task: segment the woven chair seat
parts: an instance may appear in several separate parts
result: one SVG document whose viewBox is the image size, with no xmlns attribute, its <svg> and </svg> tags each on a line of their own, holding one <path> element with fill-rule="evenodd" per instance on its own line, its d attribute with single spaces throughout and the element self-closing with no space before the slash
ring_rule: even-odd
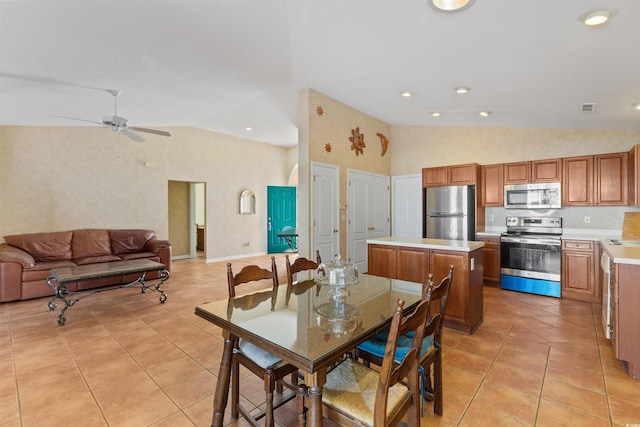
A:
<svg viewBox="0 0 640 427">
<path fill-rule="evenodd" d="M 347 415 L 351 418 L 357 419 L 367 426 L 373 427 L 373 413 L 379 377 L 378 372 L 357 362 L 350 358 L 347 358 L 329 373 L 322 392 L 323 403 Z M 408 388 L 403 384 L 399 382 L 390 387 L 386 413 L 390 416 L 395 414 L 403 402 L 411 396 Z"/>
</svg>

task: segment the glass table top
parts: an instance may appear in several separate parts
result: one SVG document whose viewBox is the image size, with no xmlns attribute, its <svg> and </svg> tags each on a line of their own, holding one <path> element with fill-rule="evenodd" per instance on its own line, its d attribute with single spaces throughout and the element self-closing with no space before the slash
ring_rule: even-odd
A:
<svg viewBox="0 0 640 427">
<path fill-rule="evenodd" d="M 422 284 L 360 274 L 360 283 L 345 288 L 348 294 L 346 304 L 337 307 L 329 298 L 330 286 L 318 286 L 311 280 L 300 282 L 289 293 L 286 284 L 279 285 L 273 302 L 271 290 L 201 305 L 196 308 L 196 313 L 238 336 L 259 346 L 266 341 L 275 348 L 262 347 L 268 351 L 281 349 L 304 364 L 310 366 L 321 360 L 329 358 L 347 348 L 351 348 L 388 324 L 399 299 L 404 299 L 406 309 L 420 301 Z"/>
</svg>

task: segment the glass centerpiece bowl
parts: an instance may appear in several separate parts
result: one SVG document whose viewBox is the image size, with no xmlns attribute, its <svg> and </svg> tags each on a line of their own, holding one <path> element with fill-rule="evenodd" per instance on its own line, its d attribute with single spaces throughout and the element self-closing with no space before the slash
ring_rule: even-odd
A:
<svg viewBox="0 0 640 427">
<path fill-rule="evenodd" d="M 356 265 L 352 263 L 343 261 L 338 253 L 334 258 L 333 262 L 325 263 L 321 263 L 316 270 L 315 282 L 319 285 L 329 287 L 328 296 L 329 302 L 321 305 L 316 308 L 316 312 L 330 322 L 342 322 L 347 321 L 359 315 L 357 308 L 346 303 L 348 295 L 346 288 L 359 283 L 358 273 Z"/>
</svg>

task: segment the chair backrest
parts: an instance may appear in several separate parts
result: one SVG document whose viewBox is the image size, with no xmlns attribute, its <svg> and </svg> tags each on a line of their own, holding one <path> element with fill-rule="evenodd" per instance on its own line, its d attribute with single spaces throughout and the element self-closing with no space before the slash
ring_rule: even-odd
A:
<svg viewBox="0 0 640 427">
<path fill-rule="evenodd" d="M 389 389 L 400 380 L 407 378 L 407 386 L 411 393 L 412 405 L 417 405 L 419 393 L 419 383 L 418 368 L 420 352 L 424 335 L 424 330 L 428 312 L 429 304 L 428 300 L 422 300 L 410 314 L 403 316 L 404 301 L 399 299 L 393 315 L 379 377 L 374 409 L 374 426 L 380 426 L 387 425 L 387 404 L 389 396 Z M 411 347 L 401 361 L 393 361 L 398 347 L 398 338 L 410 332 L 414 332 Z M 413 409 L 418 411 L 417 406 Z M 401 417 L 402 413 L 397 415 Z"/>
<path fill-rule="evenodd" d="M 272 280 L 272 291 L 275 293 L 279 284 L 278 279 L 275 257 L 271 257 L 271 270 L 265 269 L 255 265 L 250 265 L 243 267 L 241 271 L 234 276 L 232 270 L 231 263 L 227 263 L 227 274 L 229 295 L 230 299 L 236 296 L 236 288 L 237 286 L 251 282 L 259 281 L 268 279 Z"/>
<path fill-rule="evenodd" d="M 285 305 L 287 307 L 292 293 L 299 295 L 315 285 L 315 282 L 309 281 L 302 286 L 298 286 L 297 274 L 303 271 L 314 270 L 320 265 L 321 261 L 319 250 L 316 250 L 316 260 L 315 262 L 303 257 L 299 257 L 291 264 L 289 259 L 289 255 L 285 255 L 285 260 L 287 276 L 287 288 Z M 319 284 L 317 290 L 319 292 Z"/>
<path fill-rule="evenodd" d="M 449 293 L 453 278 L 453 272 L 454 266 L 450 264 L 449 272 L 440 282 L 437 286 L 430 286 L 427 290 L 428 296 L 423 295 L 423 299 L 428 299 L 430 302 L 429 306 L 430 308 L 429 321 L 430 325 L 425 332 L 425 337 L 434 334 L 434 340 L 437 342 L 441 342 L 442 329 Z M 431 322 L 431 319 L 436 316 L 440 318 L 438 322 Z M 438 309 L 436 313 L 434 307 Z"/>
<path fill-rule="evenodd" d="M 295 281 L 293 276 L 298 273 L 302 271 L 311 270 L 315 270 L 320 265 L 321 261 L 319 250 L 316 250 L 316 262 L 303 257 L 298 257 L 291 265 L 289 258 L 289 254 L 285 255 L 287 275 L 288 284 L 290 285 L 294 284 Z"/>
</svg>

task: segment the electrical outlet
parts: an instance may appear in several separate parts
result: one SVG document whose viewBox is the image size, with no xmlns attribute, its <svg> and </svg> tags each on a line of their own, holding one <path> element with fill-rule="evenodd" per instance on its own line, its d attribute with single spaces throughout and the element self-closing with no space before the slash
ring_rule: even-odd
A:
<svg viewBox="0 0 640 427">
<path fill-rule="evenodd" d="M 247 241 L 245 244 L 246 247 L 249 247 L 250 245 L 250 241 Z"/>
<path fill-rule="evenodd" d="M 470 270 L 473 271 L 474 271 L 475 267 L 475 258 L 471 258 L 470 263 Z"/>
<path fill-rule="evenodd" d="M 591 221 L 590 216 L 585 216 L 584 219 L 584 223 L 586 224 L 590 224 Z"/>
<path fill-rule="evenodd" d="M 495 218 L 494 215 L 489 215 L 489 221 L 492 222 L 493 222 Z"/>
</svg>

